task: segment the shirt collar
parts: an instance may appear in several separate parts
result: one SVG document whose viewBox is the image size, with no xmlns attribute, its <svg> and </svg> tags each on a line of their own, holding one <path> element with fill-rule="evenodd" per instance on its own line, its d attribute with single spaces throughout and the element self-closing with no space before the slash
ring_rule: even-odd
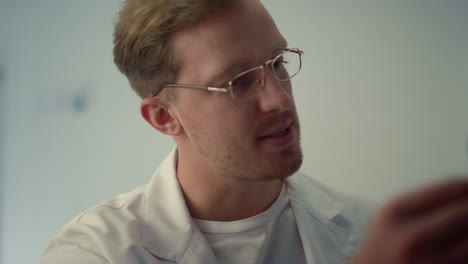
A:
<svg viewBox="0 0 468 264">
<path fill-rule="evenodd" d="M 336 195 L 329 189 L 313 179 L 298 171 L 296 174 L 286 179 L 286 182 L 288 193 L 292 202 L 299 202 L 307 206 L 308 210 L 316 212 L 319 214 L 324 222 L 329 221 L 336 216 L 341 213 L 344 208 L 344 203 L 336 199 Z"/>
<path fill-rule="evenodd" d="M 174 149 L 161 164 L 146 188 L 144 196 L 143 215 L 142 243 L 145 248 L 158 257 L 173 261 L 177 261 L 191 254 L 184 254 L 190 241 L 197 241 L 200 246 L 202 234 L 193 224 L 177 179 L 176 173 L 177 157 L 177 149 Z M 331 190 L 328 189 L 309 177 L 298 173 L 286 179 L 286 187 L 291 203 L 298 202 L 307 206 L 309 210 L 317 212 L 321 215 L 322 221 L 327 222 L 336 216 L 343 210 L 344 206 L 343 202 L 336 200 Z M 192 248 L 189 248 L 189 253 Z"/>
<path fill-rule="evenodd" d="M 190 214 L 188 210 L 181 190 L 176 175 L 177 151 L 175 148 L 161 164 L 146 189 L 143 208 L 144 226 L 142 236 L 142 242 L 144 247 L 155 255 L 169 260 L 176 261 L 181 257 L 193 230 Z"/>
</svg>

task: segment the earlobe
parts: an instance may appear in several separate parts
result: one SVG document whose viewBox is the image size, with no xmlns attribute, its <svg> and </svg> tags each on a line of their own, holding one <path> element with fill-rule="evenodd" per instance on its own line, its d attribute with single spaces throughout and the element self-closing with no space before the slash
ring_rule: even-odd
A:
<svg viewBox="0 0 468 264">
<path fill-rule="evenodd" d="M 160 132 L 167 135 L 174 136 L 178 135 L 182 132 L 182 128 L 179 121 L 169 108 L 170 107 L 167 103 L 163 102 L 157 97 L 143 99 L 140 106 L 140 111 L 143 118 L 153 127 Z"/>
</svg>

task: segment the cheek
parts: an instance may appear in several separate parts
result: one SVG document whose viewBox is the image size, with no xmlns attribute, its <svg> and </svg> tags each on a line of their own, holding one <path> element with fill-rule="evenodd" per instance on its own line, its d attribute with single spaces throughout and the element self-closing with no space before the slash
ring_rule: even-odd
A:
<svg viewBox="0 0 468 264">
<path fill-rule="evenodd" d="M 181 110 L 184 119 L 188 119 L 186 123 L 187 129 L 193 128 L 198 131 L 199 136 L 206 137 L 203 141 L 210 141 L 215 144 L 226 144 L 231 141 L 234 144 L 241 144 L 240 142 L 245 141 L 249 138 L 254 138 L 256 125 L 255 120 L 255 100 L 244 102 L 234 102 L 231 97 L 226 94 L 203 94 L 206 96 L 200 96 L 200 94 L 194 94 L 188 98 Z M 194 100 L 195 96 L 204 97 Z"/>
<path fill-rule="evenodd" d="M 252 141 L 255 137 L 254 122 L 253 114 L 248 112 L 241 109 L 236 110 L 238 111 L 224 111 L 219 112 L 215 115 L 211 116 L 204 121 L 207 123 L 205 127 L 209 127 L 211 131 L 210 135 L 219 140 L 220 139 L 225 142 L 219 142 L 224 145 L 229 144 L 237 146 L 235 147 L 240 147 L 240 145 Z"/>
<path fill-rule="evenodd" d="M 255 117 L 255 111 L 238 111 L 235 113 L 233 113 L 232 120 L 230 120 L 231 124 L 229 129 L 233 132 L 230 133 L 234 135 L 234 139 L 238 144 L 249 145 L 250 149 L 250 145 L 256 143 L 257 127 L 258 126 L 257 121 L 258 121 Z"/>
</svg>

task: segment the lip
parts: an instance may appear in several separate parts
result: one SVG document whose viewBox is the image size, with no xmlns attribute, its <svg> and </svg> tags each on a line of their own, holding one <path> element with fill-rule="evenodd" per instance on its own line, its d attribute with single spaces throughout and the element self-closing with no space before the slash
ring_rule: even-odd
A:
<svg viewBox="0 0 468 264">
<path fill-rule="evenodd" d="M 283 131 L 287 129 L 291 126 L 292 122 L 293 121 L 288 121 L 290 122 L 287 122 L 281 126 L 259 137 L 257 138 L 259 139 L 276 134 Z"/>
<path fill-rule="evenodd" d="M 256 140 L 262 145 L 271 148 L 282 148 L 288 146 L 293 143 L 296 138 L 296 130 L 294 126 L 293 127 L 292 122 L 290 122 L 286 125 L 282 126 L 279 128 L 274 130 L 270 133 L 260 137 Z M 268 137 L 268 135 L 276 134 L 277 133 L 282 132 L 280 131 L 284 131 L 286 132 L 282 135 L 278 137 Z"/>
</svg>

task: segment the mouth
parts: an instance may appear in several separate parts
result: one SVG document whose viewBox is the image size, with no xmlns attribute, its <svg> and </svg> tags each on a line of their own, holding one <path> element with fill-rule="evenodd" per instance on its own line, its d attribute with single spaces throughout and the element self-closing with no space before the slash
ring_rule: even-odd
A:
<svg viewBox="0 0 468 264">
<path fill-rule="evenodd" d="M 258 138 L 259 140 L 267 138 L 275 138 L 283 136 L 289 132 L 290 131 L 291 123 L 288 123 L 288 124 L 279 128 L 274 130 L 274 131 L 268 133 L 268 134 L 261 136 Z"/>
<path fill-rule="evenodd" d="M 291 122 L 288 123 L 270 132 L 268 132 L 262 136 L 258 137 L 257 140 L 260 144 L 269 148 L 282 148 L 287 146 L 291 144 L 295 141 L 296 137 L 295 129 Z"/>
</svg>

